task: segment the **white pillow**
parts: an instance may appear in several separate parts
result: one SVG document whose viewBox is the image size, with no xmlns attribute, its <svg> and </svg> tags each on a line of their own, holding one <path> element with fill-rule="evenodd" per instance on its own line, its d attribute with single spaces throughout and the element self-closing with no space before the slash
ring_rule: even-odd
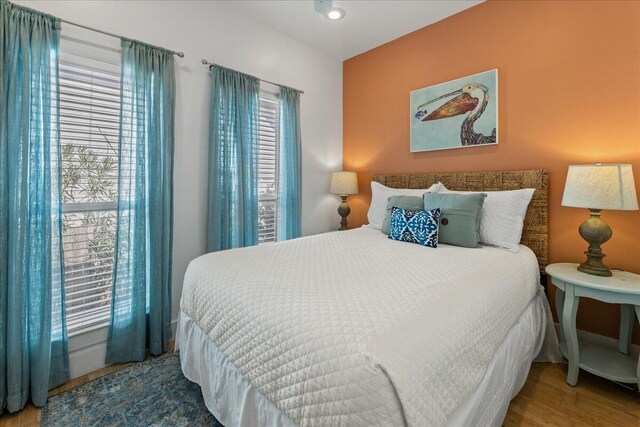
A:
<svg viewBox="0 0 640 427">
<path fill-rule="evenodd" d="M 381 229 L 384 218 L 389 197 L 398 195 L 411 196 L 422 196 L 425 192 L 436 193 L 440 188 L 444 188 L 441 183 L 434 184 L 427 189 L 400 189 L 387 187 L 377 182 L 373 181 L 371 183 L 372 197 L 370 206 L 367 214 L 370 226 L 376 229 Z"/>
<path fill-rule="evenodd" d="M 518 252 L 523 229 L 524 218 L 535 189 L 528 189 L 501 191 L 483 191 L 487 196 L 484 201 L 481 213 L 480 232 L 480 243 L 501 247 L 513 252 Z M 455 193 L 466 194 L 479 192 L 450 191 L 443 184 L 440 193 Z"/>
</svg>

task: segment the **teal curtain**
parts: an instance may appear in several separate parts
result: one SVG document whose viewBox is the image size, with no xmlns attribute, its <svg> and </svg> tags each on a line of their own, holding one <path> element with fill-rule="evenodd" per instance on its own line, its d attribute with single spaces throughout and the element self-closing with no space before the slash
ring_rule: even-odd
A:
<svg viewBox="0 0 640 427">
<path fill-rule="evenodd" d="M 258 196 L 257 165 L 259 105 L 259 82 L 257 78 L 218 66 L 211 66 L 212 85 L 210 131 L 208 228 L 207 245 L 208 251 L 214 251 L 258 244 Z"/>
<path fill-rule="evenodd" d="M 171 335 L 171 298 L 172 222 L 175 80 L 173 56 L 170 52 L 130 40 L 122 40 L 122 68 L 117 228 L 112 300 L 107 349 L 107 363 L 119 363 L 144 360 L 147 348 L 154 356 L 165 352 Z"/>
<path fill-rule="evenodd" d="M 300 91 L 286 87 L 280 87 L 280 130 L 279 153 L 279 220 L 279 239 L 284 240 L 299 237 L 301 233 L 301 139 L 300 116 Z"/>
<path fill-rule="evenodd" d="M 61 239 L 61 203 L 59 187 L 60 164 L 59 160 L 58 93 L 57 65 L 60 22 L 53 17 L 0 0 L 0 370 L 0 410 L 19 411 L 30 398 L 37 407 L 45 405 L 49 388 L 59 385 L 69 378 L 66 326 L 64 320 L 64 281 Z"/>
</svg>

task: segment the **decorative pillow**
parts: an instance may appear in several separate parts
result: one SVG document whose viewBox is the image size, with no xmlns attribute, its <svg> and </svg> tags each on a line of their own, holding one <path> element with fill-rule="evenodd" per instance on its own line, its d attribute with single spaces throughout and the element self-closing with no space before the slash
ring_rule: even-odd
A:
<svg viewBox="0 0 640 427">
<path fill-rule="evenodd" d="M 425 246 L 436 248 L 438 243 L 438 226 L 440 215 L 440 209 L 436 209 L 428 211 L 421 210 L 417 211 L 406 210 L 395 207 L 392 207 L 389 238 L 395 240 L 416 243 Z"/>
<path fill-rule="evenodd" d="M 535 189 L 529 189 L 498 191 L 488 191 L 484 192 L 487 196 L 484 202 L 482 210 L 480 226 L 480 242 L 485 244 L 492 245 L 507 249 L 512 252 L 518 252 L 522 233 L 524 220 L 527 210 Z M 463 194 L 470 194 L 474 192 L 451 191 L 443 187 L 439 193 L 446 194 L 450 194 L 454 193 Z"/>
<path fill-rule="evenodd" d="M 372 197 L 370 206 L 367 215 L 370 226 L 376 229 L 381 229 L 384 218 L 389 197 L 398 195 L 415 196 L 422 197 L 425 192 L 437 193 L 439 189 L 445 187 L 438 183 L 433 185 L 427 189 L 402 189 L 390 188 L 373 181 L 371 183 Z"/>
<path fill-rule="evenodd" d="M 416 211 L 424 210 L 424 205 L 423 198 L 418 196 L 391 196 L 388 200 L 384 219 L 382 225 L 381 230 L 384 234 L 389 235 L 391 211 L 393 207 L 397 207 L 401 209 Z"/>
<path fill-rule="evenodd" d="M 482 193 L 467 194 L 440 194 L 425 194 L 423 197 L 425 210 L 439 208 L 441 211 L 439 227 L 439 242 L 464 247 L 478 247 L 480 240 L 480 227 L 481 211 L 486 194 Z"/>
</svg>

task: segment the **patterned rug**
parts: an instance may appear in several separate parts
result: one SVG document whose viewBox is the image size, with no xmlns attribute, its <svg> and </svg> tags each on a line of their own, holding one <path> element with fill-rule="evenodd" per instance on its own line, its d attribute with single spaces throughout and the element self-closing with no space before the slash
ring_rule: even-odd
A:
<svg viewBox="0 0 640 427">
<path fill-rule="evenodd" d="M 208 426 L 223 426 L 207 411 L 199 386 L 185 378 L 181 370 L 178 353 L 169 353 L 126 368 L 54 396 L 50 398 L 42 414 L 42 426 Z"/>
</svg>

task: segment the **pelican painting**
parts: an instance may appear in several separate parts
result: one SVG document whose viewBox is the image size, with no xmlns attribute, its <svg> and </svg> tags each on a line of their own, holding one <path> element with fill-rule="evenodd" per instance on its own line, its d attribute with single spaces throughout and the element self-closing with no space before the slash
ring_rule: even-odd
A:
<svg viewBox="0 0 640 427">
<path fill-rule="evenodd" d="M 411 152 L 486 145 L 498 143 L 497 122 L 497 69 L 422 89 L 411 92 Z"/>
</svg>

